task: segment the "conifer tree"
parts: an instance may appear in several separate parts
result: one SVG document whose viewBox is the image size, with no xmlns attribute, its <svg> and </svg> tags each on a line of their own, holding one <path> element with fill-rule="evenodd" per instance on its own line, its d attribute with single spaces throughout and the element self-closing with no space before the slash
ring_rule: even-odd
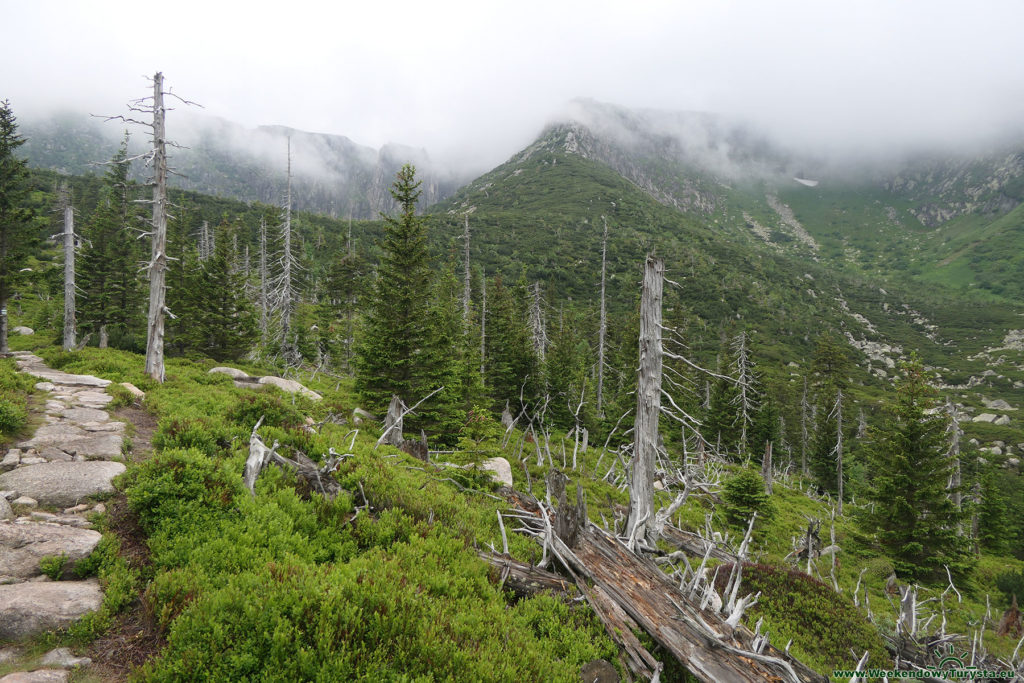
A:
<svg viewBox="0 0 1024 683">
<path fill-rule="evenodd" d="M 947 492 L 952 466 L 947 456 L 944 435 L 946 422 L 943 416 L 926 412 L 934 406 L 934 393 L 920 362 L 915 358 L 903 365 L 903 376 L 897 386 L 897 396 L 887 408 L 888 415 L 883 426 L 875 429 L 870 450 L 867 495 L 872 505 L 863 512 L 861 522 L 865 531 L 876 535 L 878 541 L 892 559 L 898 575 L 907 580 L 930 580 L 944 576 L 943 564 L 962 571 L 965 565 L 965 552 L 957 532 L 960 515 Z"/>
<path fill-rule="evenodd" d="M 485 356 L 485 384 L 495 408 L 500 410 L 507 402 L 514 406 L 518 405 L 521 393 L 527 401 L 535 398 L 539 393 L 538 361 L 534 351 L 530 329 L 527 323 L 527 309 L 528 293 L 524 279 L 513 287 L 507 287 L 499 274 L 488 289 L 487 330 Z"/>
<path fill-rule="evenodd" d="M 406 163 L 398 173 L 390 193 L 400 208 L 397 216 L 385 216 L 385 235 L 380 244 L 383 254 L 366 315 L 363 335 L 356 357 L 356 389 L 372 410 L 382 411 L 396 394 L 409 406 L 440 386 L 445 386 L 445 395 L 433 398 L 405 419 L 405 428 L 415 433 L 421 428 L 428 431 L 430 437 L 448 440 L 455 435 L 440 433 L 434 406 L 452 401 L 459 387 L 449 387 L 446 383 L 452 381 L 451 368 L 440 360 L 452 355 L 452 337 L 444 337 L 442 315 L 433 303 L 434 282 L 427 245 L 426 219 L 416 215 L 416 205 L 420 192 L 414 166 Z"/>
<path fill-rule="evenodd" d="M 7 305 L 22 266 L 38 239 L 33 222 L 33 214 L 24 204 L 28 190 L 26 179 L 28 174 L 26 161 L 16 156 L 16 149 L 25 142 L 17 132 L 17 123 L 9 104 L 5 99 L 0 105 L 0 354 L 8 353 L 8 326 Z"/>
<path fill-rule="evenodd" d="M 114 335 L 115 346 L 126 348 L 138 348 L 142 340 L 131 341 L 132 333 L 141 333 L 142 323 L 141 311 L 144 293 L 138 267 L 143 258 L 141 246 L 132 230 L 132 222 L 139 216 L 133 205 L 128 182 L 127 134 L 112 159 L 104 176 L 99 204 L 83 230 L 84 243 L 78 284 L 84 295 L 78 314 L 82 331 L 94 335 L 102 348 L 107 345 L 108 335 Z"/>
<path fill-rule="evenodd" d="M 210 257 L 197 263 L 190 280 L 182 318 L 187 319 L 182 336 L 186 348 L 219 361 L 236 360 L 249 351 L 256 338 L 257 329 L 254 311 L 245 296 L 243 277 L 232 268 L 231 228 L 225 220 L 217 229 L 214 249 Z"/>
</svg>

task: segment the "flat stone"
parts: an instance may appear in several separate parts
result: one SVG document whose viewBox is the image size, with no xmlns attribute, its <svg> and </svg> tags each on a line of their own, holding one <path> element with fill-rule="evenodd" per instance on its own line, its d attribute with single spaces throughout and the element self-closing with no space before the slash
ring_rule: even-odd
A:
<svg viewBox="0 0 1024 683">
<path fill-rule="evenodd" d="M 34 330 L 26 326 L 16 326 L 11 329 L 12 334 L 18 334 L 24 336 L 29 336 L 34 334 Z"/>
<path fill-rule="evenodd" d="M 114 399 L 113 397 L 104 393 L 93 391 L 78 392 L 73 398 L 73 402 L 88 407 L 100 407 L 104 406 Z"/>
<path fill-rule="evenodd" d="M 67 444 L 66 449 L 71 452 L 80 459 L 91 460 L 105 460 L 121 457 L 121 451 L 123 443 L 123 437 L 117 434 L 100 434 L 77 440 Z"/>
<path fill-rule="evenodd" d="M 264 376 L 259 379 L 258 383 L 262 385 L 268 385 L 275 386 L 288 393 L 298 393 L 314 400 L 321 400 L 322 397 L 295 380 L 290 380 L 274 376 Z"/>
<path fill-rule="evenodd" d="M 67 419 L 78 423 L 91 422 L 104 422 L 109 420 L 109 414 L 103 410 L 92 408 L 77 407 L 66 409 L 62 412 L 62 416 Z"/>
<path fill-rule="evenodd" d="M 12 505 L 19 505 L 27 507 L 38 507 L 38 501 L 32 497 L 26 496 L 21 496 L 11 501 Z"/>
<path fill-rule="evenodd" d="M 65 421 L 54 424 L 47 424 L 39 427 L 31 439 L 19 445 L 24 448 L 54 445 L 60 445 L 66 442 L 75 440 L 86 436 L 86 432 L 70 422 Z"/>
<path fill-rule="evenodd" d="M 10 504 L 5 497 L 0 497 L 0 521 L 4 521 L 13 519 L 15 515 Z"/>
<path fill-rule="evenodd" d="M 10 449 L 5 455 L 2 461 L 0 461 L 0 472 L 7 471 L 14 468 L 19 465 L 21 450 L 19 449 Z"/>
<path fill-rule="evenodd" d="M 96 531 L 55 524 L 35 522 L 24 523 L 0 522 L 0 574 L 27 580 L 41 574 L 40 562 L 44 557 L 67 556 L 62 576 L 70 577 L 75 564 L 92 553 L 102 536 Z"/>
<path fill-rule="evenodd" d="M 207 374 L 224 374 L 236 380 L 245 380 L 250 378 L 250 375 L 243 371 L 234 368 L 221 366 L 219 367 L 215 367 L 209 370 Z"/>
<path fill-rule="evenodd" d="M 83 423 L 79 425 L 82 429 L 92 433 L 102 432 L 119 433 L 123 433 L 125 427 L 123 422 L 111 422 L 99 423 L 91 422 L 89 423 Z"/>
<path fill-rule="evenodd" d="M 996 415 L 989 413 L 983 413 L 974 417 L 972 421 L 979 423 L 991 423 L 998 419 Z"/>
<path fill-rule="evenodd" d="M 31 456 L 21 458 L 20 465 L 28 465 L 39 464 L 47 461 L 45 457 Z"/>
<path fill-rule="evenodd" d="M 34 387 L 36 390 L 49 392 L 54 390 L 56 388 L 54 384 L 46 381 L 37 382 Z"/>
<path fill-rule="evenodd" d="M 47 461 L 63 461 L 68 462 L 72 460 L 73 458 L 71 454 L 59 448 L 52 446 L 48 446 L 41 449 L 39 453 L 40 457 Z"/>
<path fill-rule="evenodd" d="M 25 368 L 24 372 L 42 380 L 50 382 L 57 385 L 68 386 L 105 387 L 109 385 L 112 381 L 88 375 L 79 375 L 67 373 L 49 369 L 43 366 Z"/>
<path fill-rule="evenodd" d="M 480 465 L 480 469 L 490 471 L 492 479 L 496 482 L 509 487 L 513 487 L 513 481 L 511 467 L 508 461 L 502 457 L 496 457 L 483 461 Z"/>
<path fill-rule="evenodd" d="M 67 669 L 83 667 L 91 665 L 92 661 L 89 657 L 75 657 L 69 648 L 57 648 L 45 654 L 41 660 L 41 664 L 45 666 L 52 666 Z"/>
<path fill-rule="evenodd" d="M 43 632 L 67 627 L 88 613 L 98 610 L 102 602 L 102 593 L 98 581 L 92 579 L 84 581 L 31 582 L 0 586 L 0 639 L 19 640 L 33 636 Z"/>
<path fill-rule="evenodd" d="M 70 679 L 70 673 L 62 669 L 39 669 L 32 672 L 16 672 L 0 678 L 0 683 L 67 683 Z"/>
<path fill-rule="evenodd" d="M 21 495 L 34 497 L 43 505 L 58 507 L 68 507 L 79 504 L 83 498 L 99 494 L 113 493 L 115 489 L 110 480 L 127 469 L 122 463 L 105 461 L 76 462 L 51 462 L 19 468 L 0 475 L 0 488 L 17 490 Z"/>
<path fill-rule="evenodd" d="M 80 504 L 63 510 L 64 515 L 68 515 L 86 511 L 92 508 L 87 504 Z"/>
</svg>

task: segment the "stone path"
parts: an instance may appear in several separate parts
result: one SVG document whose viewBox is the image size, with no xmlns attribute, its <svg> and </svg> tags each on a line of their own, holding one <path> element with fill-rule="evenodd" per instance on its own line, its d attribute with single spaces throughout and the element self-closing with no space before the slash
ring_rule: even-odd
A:
<svg viewBox="0 0 1024 683">
<path fill-rule="evenodd" d="M 90 376 L 69 374 L 49 369 L 39 357 L 27 352 L 14 352 L 20 370 L 41 380 L 35 388 L 48 392 L 43 423 L 31 438 L 13 446 L 0 463 L 0 643 L 22 640 L 46 631 L 67 627 L 86 614 L 99 609 L 103 595 L 96 579 L 74 580 L 74 567 L 94 550 L 101 537 L 89 520 L 89 513 L 106 511 L 103 503 L 92 502 L 91 497 L 115 492 L 111 480 L 126 469 L 121 460 L 125 423 L 111 421 L 105 407 L 113 398 L 103 391 L 110 381 Z M 0 678 L 0 683 L 18 680 L 66 680 L 66 672 L 58 668 L 13 674 Z M 88 659 L 69 657 L 70 666 L 88 665 Z"/>
</svg>

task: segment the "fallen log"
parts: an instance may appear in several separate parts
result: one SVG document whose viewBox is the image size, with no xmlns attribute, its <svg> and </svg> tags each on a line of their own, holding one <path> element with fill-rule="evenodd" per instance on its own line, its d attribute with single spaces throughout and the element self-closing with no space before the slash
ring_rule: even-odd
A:
<svg viewBox="0 0 1024 683">
<path fill-rule="evenodd" d="M 493 575 L 496 580 L 511 591 L 518 598 L 530 597 L 546 591 L 563 598 L 569 599 L 574 588 L 574 583 L 562 576 L 536 567 L 530 564 L 514 559 L 509 555 L 485 551 L 481 551 L 477 554 L 494 569 Z"/>
</svg>

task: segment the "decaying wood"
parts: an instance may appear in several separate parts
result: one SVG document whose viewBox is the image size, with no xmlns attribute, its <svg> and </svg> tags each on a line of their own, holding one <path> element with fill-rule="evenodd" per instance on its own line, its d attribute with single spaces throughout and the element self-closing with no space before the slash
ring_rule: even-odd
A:
<svg viewBox="0 0 1024 683">
<path fill-rule="evenodd" d="M 152 124 L 153 144 L 152 160 L 153 170 L 152 244 L 149 268 L 150 291 L 147 329 L 146 374 L 158 382 L 163 382 L 165 378 L 164 355 L 164 328 L 166 308 L 167 220 L 168 199 L 167 194 L 167 165 L 163 73 L 157 72 L 153 79 L 154 98 L 152 108 L 153 120 Z"/>
<path fill-rule="evenodd" d="M 548 591 L 561 597 L 568 598 L 574 586 L 573 582 L 560 575 L 535 567 L 531 564 L 519 561 L 506 554 L 482 551 L 478 555 L 495 569 L 498 581 L 511 591 L 519 598 L 531 597 L 541 592 Z"/>
<path fill-rule="evenodd" d="M 754 634 L 744 627 L 727 623 L 723 616 L 708 609 L 700 609 L 650 561 L 632 553 L 619 540 L 593 525 L 589 525 L 578 534 L 577 549 L 571 550 L 555 538 L 554 548 L 558 557 L 566 562 L 574 572 L 598 586 L 665 650 L 673 655 L 689 672 L 702 681 L 758 682 L 767 680 L 790 681 L 824 681 L 823 677 L 767 644 L 759 654 L 753 651 Z"/>
<path fill-rule="evenodd" d="M 647 522 L 653 522 L 654 512 L 653 504 L 655 469 L 658 445 L 658 427 L 661 402 L 662 352 L 661 332 L 662 324 L 662 299 L 665 266 L 664 259 L 648 256 L 645 264 L 640 314 L 638 384 L 636 393 L 637 401 L 634 429 L 634 451 L 631 472 L 629 514 L 626 529 L 631 539 L 647 537 Z"/>
<path fill-rule="evenodd" d="M 349 454 L 340 455 L 329 449 L 329 458 L 320 466 L 302 453 L 296 452 L 294 460 L 276 453 L 278 445 L 277 441 L 271 449 L 267 447 L 258 434 L 258 429 L 263 420 L 262 416 L 251 431 L 249 456 L 246 462 L 243 477 L 245 484 L 254 496 L 255 482 L 262 470 L 271 462 L 282 467 L 286 467 L 294 472 L 299 479 L 303 481 L 310 491 L 319 493 L 329 500 L 333 500 L 342 489 L 332 474 L 342 459 L 353 456 Z"/>
<path fill-rule="evenodd" d="M 385 418 L 385 430 L 381 437 L 382 442 L 399 448 L 404 440 L 403 430 L 404 404 L 398 396 L 394 395 L 391 400 Z"/>
<path fill-rule="evenodd" d="M 75 348 L 76 324 L 75 250 L 74 211 L 71 200 L 70 190 L 65 184 L 61 191 L 63 207 L 64 229 L 63 233 L 64 243 L 64 308 L 63 351 L 70 351 Z"/>
<path fill-rule="evenodd" d="M 1022 625 L 1022 616 L 1018 606 L 1016 595 L 1013 595 L 1011 605 L 1003 615 L 997 628 L 996 633 L 1000 636 L 1006 636 L 1021 637 L 1024 632 L 1024 625 Z"/>
</svg>

